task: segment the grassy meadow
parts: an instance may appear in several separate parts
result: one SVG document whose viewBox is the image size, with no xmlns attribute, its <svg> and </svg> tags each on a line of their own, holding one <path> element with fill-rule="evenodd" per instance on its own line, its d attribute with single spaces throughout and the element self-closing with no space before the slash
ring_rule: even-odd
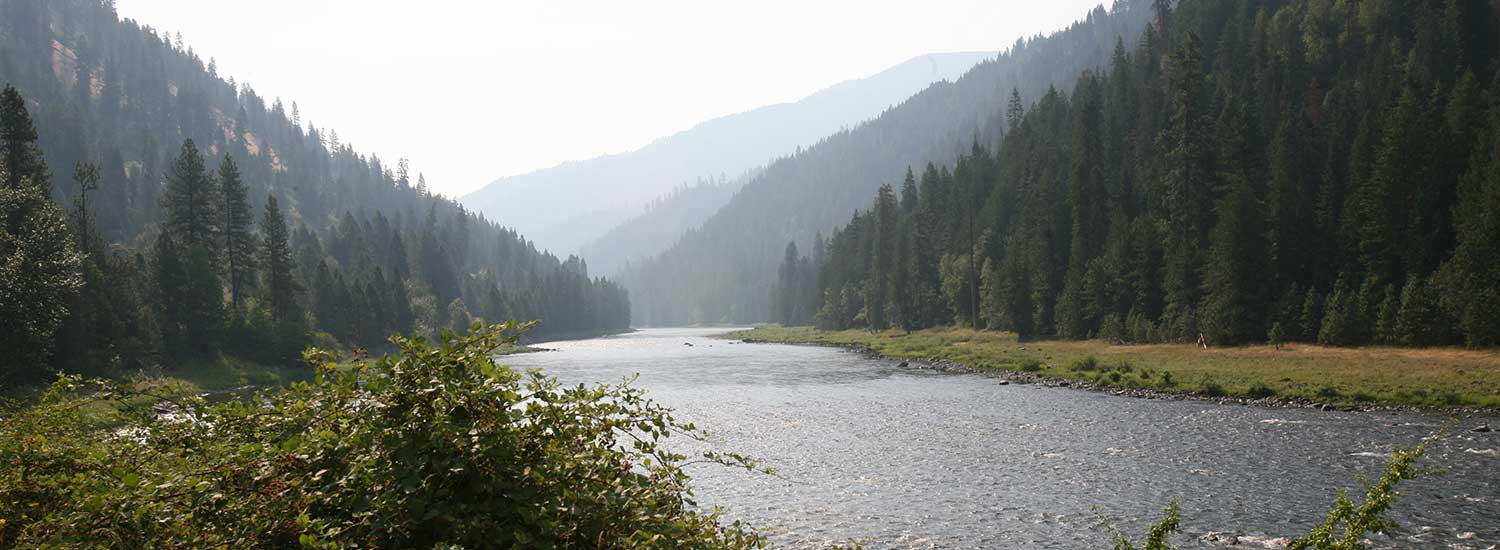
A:
<svg viewBox="0 0 1500 550">
<path fill-rule="evenodd" d="M 1362 404 L 1500 408 L 1500 351 L 1451 348 L 1338 348 L 1289 343 L 1280 349 L 1267 345 L 1202 349 L 1192 344 L 1117 345 L 1099 340 L 1018 342 L 1015 334 L 943 327 L 913 332 L 821 331 L 805 327 L 789 328 L 770 326 L 725 334 L 727 338 L 781 343 L 859 346 L 888 357 L 916 359 L 948 359 L 975 367 L 1019 371 L 1122 388 L 1140 388 L 1215 396 L 1266 398 L 1272 396 L 1341 405 Z"/>
</svg>

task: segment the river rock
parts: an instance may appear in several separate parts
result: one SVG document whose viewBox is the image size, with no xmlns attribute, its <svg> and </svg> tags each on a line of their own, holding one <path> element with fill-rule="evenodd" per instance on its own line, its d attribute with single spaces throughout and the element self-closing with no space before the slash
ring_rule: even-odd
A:
<svg viewBox="0 0 1500 550">
<path fill-rule="evenodd" d="M 1261 548 L 1269 550 L 1279 550 L 1287 548 L 1291 542 L 1290 538 L 1255 535 L 1248 535 L 1229 532 L 1210 532 L 1200 537 L 1200 541 L 1215 546 L 1232 546 L 1242 548 Z"/>
<path fill-rule="evenodd" d="M 1262 548 L 1278 550 L 1287 548 L 1292 543 L 1291 539 L 1284 537 L 1256 536 L 1243 536 L 1239 538 L 1239 545 L 1257 548 Z"/>
<path fill-rule="evenodd" d="M 1003 379 L 998 382 L 999 385 L 1008 385 L 1011 383 L 1007 380 Z"/>
<path fill-rule="evenodd" d="M 1470 430 L 1470 431 L 1474 433 L 1488 433 L 1492 431 L 1488 425 L 1480 425 Z"/>
</svg>

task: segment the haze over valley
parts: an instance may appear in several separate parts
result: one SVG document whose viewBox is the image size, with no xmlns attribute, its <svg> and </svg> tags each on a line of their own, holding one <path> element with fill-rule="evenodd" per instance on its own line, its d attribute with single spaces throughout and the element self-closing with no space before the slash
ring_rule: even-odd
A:
<svg viewBox="0 0 1500 550">
<path fill-rule="evenodd" d="M 355 2 L 351 0 L 0 0 L 0 548 L 924 548 L 1478 550 L 1500 546 L 1500 183 L 1500 1 L 1203 0 L 850 2 Z"/>
</svg>

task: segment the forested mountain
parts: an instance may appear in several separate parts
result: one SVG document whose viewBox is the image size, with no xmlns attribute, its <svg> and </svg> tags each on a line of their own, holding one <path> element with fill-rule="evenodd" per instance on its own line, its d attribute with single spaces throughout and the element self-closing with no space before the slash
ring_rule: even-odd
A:
<svg viewBox="0 0 1500 550">
<path fill-rule="evenodd" d="M 700 179 L 689 185 L 685 184 L 651 202 L 639 215 L 613 228 L 601 237 L 584 245 L 578 254 L 588 260 L 592 269 L 599 273 L 611 276 L 629 263 L 649 259 L 668 247 L 686 231 L 699 225 L 717 212 L 755 172 L 736 178 Z"/>
<path fill-rule="evenodd" d="M 624 290 L 607 281 L 590 278 L 581 259 L 562 260 L 541 252 L 521 236 L 428 191 L 420 175 L 413 182 L 405 162 L 390 163 L 356 151 L 335 133 L 304 121 L 296 105 L 262 98 L 249 85 L 219 78 L 215 64 L 149 26 L 118 18 L 110 0 L 0 0 L 0 82 L 16 87 L 6 93 L 3 170 L 9 183 L 7 243 L 26 242 L 16 235 L 40 234 L 26 220 L 45 226 L 48 199 L 74 205 L 64 235 L 76 243 L 81 282 L 44 305 L 59 311 L 34 319 L 6 318 L 0 333 L 33 335 L 42 343 L 57 325 L 54 365 L 77 371 L 124 369 L 226 350 L 278 361 L 293 357 L 309 341 L 342 347 L 379 346 L 389 332 L 427 333 L 481 319 L 542 319 L 542 334 L 624 329 L 630 316 Z M 24 245 L 4 248 L 6 291 L 23 288 L 14 281 L 28 276 Z M 51 367 L 22 357 L 2 366 L 50 373 Z M 27 310 L 28 296 L 6 293 L 3 311 Z"/>
<path fill-rule="evenodd" d="M 551 251 L 572 253 L 640 213 L 640 208 L 682 184 L 699 178 L 742 174 L 776 157 L 790 153 L 832 133 L 868 119 L 932 83 L 957 77 L 980 61 L 993 56 L 993 52 L 935 53 L 918 57 L 866 78 L 839 83 L 796 102 L 772 105 L 703 122 L 690 129 L 658 140 L 636 151 L 561 164 L 555 167 L 500 179 L 462 199 L 463 204 L 490 217 L 503 220 Z M 680 231 L 669 236 L 668 245 Z"/>
<path fill-rule="evenodd" d="M 807 245 L 820 233 L 827 234 L 865 204 L 881 183 L 897 179 L 906 167 L 949 161 L 977 140 L 982 145 L 993 143 L 1004 130 L 1002 111 L 1014 88 L 1030 99 L 1043 96 L 1054 83 L 1070 82 L 1086 69 L 1105 65 L 1118 40 L 1133 40 L 1149 19 L 1149 4 L 1142 0 L 1120 0 L 1109 10 L 1097 8 L 1082 21 L 1052 35 L 1019 41 L 996 59 L 979 64 L 955 82 L 938 83 L 858 127 L 830 135 L 813 146 L 777 160 L 746 184 L 725 207 L 658 257 L 619 273 L 619 280 L 630 290 L 636 324 L 746 323 L 767 320 L 770 309 L 766 298 L 788 239 Z"/>
<path fill-rule="evenodd" d="M 1019 101 L 1004 112 L 1009 129 L 994 152 L 978 147 L 959 156 L 953 171 L 932 167 L 879 190 L 872 205 L 818 247 L 820 257 L 806 258 L 789 248 L 773 299 L 778 320 L 831 327 L 916 328 L 952 323 L 1009 330 L 1029 336 L 1096 337 L 1129 342 L 1192 341 L 1202 335 L 1212 344 L 1297 341 L 1337 345 L 1500 345 L 1500 89 L 1500 6 L 1488 0 L 1423 0 L 1400 2 L 1182 0 L 1174 10 L 1157 0 L 1153 22 L 1137 45 L 1117 47 L 1107 67 L 1084 73 L 1068 93 L 1049 91 L 1023 110 Z"/>
</svg>

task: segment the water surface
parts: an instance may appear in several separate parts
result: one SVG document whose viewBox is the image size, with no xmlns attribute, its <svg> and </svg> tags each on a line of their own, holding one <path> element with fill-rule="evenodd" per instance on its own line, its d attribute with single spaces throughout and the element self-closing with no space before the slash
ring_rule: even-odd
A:
<svg viewBox="0 0 1500 550">
<path fill-rule="evenodd" d="M 1298 535 L 1322 518 L 1339 486 L 1358 489 L 1356 475 L 1376 476 L 1394 446 L 1411 446 L 1447 422 L 1443 415 L 1276 410 L 1199 401 L 1143 400 L 1070 389 L 1000 384 L 991 378 L 921 371 L 831 348 L 737 343 L 711 338 L 725 329 L 654 329 L 615 337 L 541 344 L 559 351 L 507 357 L 516 367 L 539 367 L 567 382 L 616 382 L 638 374 L 635 384 L 711 434 L 714 447 L 758 457 L 779 470 L 781 478 L 710 466 L 692 468 L 699 500 L 764 529 L 779 546 L 798 548 L 854 540 L 869 548 L 1107 548 L 1098 520 L 1105 515 L 1130 534 L 1138 534 L 1174 496 L 1183 498 L 1183 547 L 1209 546 L 1196 540 L 1207 532 Z M 1379 548 L 1490 548 L 1500 540 L 1500 434 L 1468 434 L 1469 426 L 1486 423 L 1500 428 L 1500 418 L 1461 419 L 1452 435 L 1430 450 L 1423 464 L 1447 470 L 1444 476 L 1406 482 L 1394 516 L 1404 528 L 1393 536 L 1373 538 Z"/>
</svg>

